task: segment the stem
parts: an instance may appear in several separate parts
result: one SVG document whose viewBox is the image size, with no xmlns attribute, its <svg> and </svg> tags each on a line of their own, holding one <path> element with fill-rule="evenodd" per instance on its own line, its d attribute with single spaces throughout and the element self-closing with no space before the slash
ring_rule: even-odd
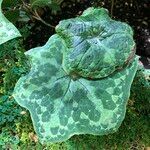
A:
<svg viewBox="0 0 150 150">
<path fill-rule="evenodd" d="M 35 13 L 33 17 L 38 20 L 42 22 L 44 24 L 52 28 L 54 28 L 56 27 L 52 25 L 43 20 L 40 16 L 36 10 L 34 11 Z"/>
<path fill-rule="evenodd" d="M 33 18 L 35 18 L 35 19 L 40 21 L 47 26 L 52 27 L 50 28 L 54 28 L 56 27 L 52 25 L 43 20 L 38 13 L 37 10 L 35 10 L 33 11 L 30 5 L 25 3 L 24 0 L 21 0 L 23 4 L 24 9 L 28 12 L 31 13 Z"/>
<path fill-rule="evenodd" d="M 113 15 L 114 4 L 114 0 L 110 0 L 112 1 L 111 6 L 111 18 Z"/>
<path fill-rule="evenodd" d="M 25 4 L 24 0 L 21 0 L 21 1 L 23 4 L 24 6 Z"/>
</svg>

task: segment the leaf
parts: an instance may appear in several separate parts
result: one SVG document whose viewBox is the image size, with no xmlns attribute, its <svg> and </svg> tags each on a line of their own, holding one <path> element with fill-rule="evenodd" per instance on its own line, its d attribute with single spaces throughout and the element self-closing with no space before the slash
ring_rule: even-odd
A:
<svg viewBox="0 0 150 150">
<path fill-rule="evenodd" d="M 114 72 L 118 69 L 123 68 L 123 66 L 131 60 L 135 53 L 135 43 L 133 39 L 133 32 L 130 26 L 125 23 L 113 20 L 108 16 L 108 11 L 102 8 L 100 9 L 88 8 L 90 9 L 85 10 L 81 16 L 74 19 L 69 19 L 62 21 L 57 25 L 56 30 L 58 34 L 62 37 L 66 44 L 66 49 L 64 52 L 63 66 L 65 70 L 68 74 L 72 74 L 76 73 L 79 77 L 80 76 L 93 79 L 106 77 Z"/>
<path fill-rule="evenodd" d="M 14 92 L 14 96 L 18 103 L 22 106 L 26 108 L 30 111 L 33 121 L 35 129 L 41 141 L 45 141 L 56 142 L 67 140 L 71 136 L 75 134 L 88 134 L 101 135 L 113 132 L 119 127 L 121 123 L 124 118 L 125 112 L 125 108 L 129 95 L 130 88 L 137 66 L 137 60 L 129 67 L 111 77 L 102 80 L 96 81 L 89 81 L 82 78 L 76 81 L 70 79 L 65 73 L 61 65 L 62 53 L 62 43 L 58 36 L 54 34 L 49 40 L 45 46 L 37 48 L 31 50 L 26 53 L 32 60 L 32 67 L 30 73 L 19 80 L 17 84 Z"/>
<path fill-rule="evenodd" d="M 9 7 L 7 8 L 14 7 L 19 3 L 21 3 L 21 0 L 13 0 L 13 3 L 12 0 L 4 0 L 2 4 L 2 5 L 4 8 Z"/>
<path fill-rule="evenodd" d="M 12 23 L 9 22 L 2 13 L 1 7 L 2 1 L 3 0 L 0 0 L 0 44 L 2 44 L 8 41 L 9 40 L 10 40 L 17 37 L 21 36 L 19 32 Z"/>
<path fill-rule="evenodd" d="M 62 0 L 31 0 L 32 9 L 33 8 L 39 7 L 43 7 L 47 6 L 52 9 L 52 12 L 55 13 L 60 10 L 60 4 L 64 1 Z"/>
<path fill-rule="evenodd" d="M 19 10 L 14 10 L 12 11 L 11 9 L 9 12 L 8 10 L 5 14 L 5 15 L 9 21 L 13 22 L 11 23 L 16 23 L 18 21 L 19 17 L 19 12 L 20 14 Z"/>
<path fill-rule="evenodd" d="M 126 109 L 126 105 L 130 94 L 130 88 L 137 69 L 137 64 L 138 58 L 134 56 L 129 64 L 124 65 L 123 60 L 126 61 L 135 43 L 129 35 L 132 31 L 128 26 L 119 22 L 119 26 L 115 21 L 115 25 L 118 25 L 116 29 L 118 34 L 115 33 L 115 29 L 111 30 L 107 27 L 114 27 L 113 21 L 109 19 L 103 9 L 95 9 L 93 10 L 89 9 L 84 12 L 82 16 L 77 18 L 61 22 L 56 28 L 57 34 L 53 35 L 43 47 L 37 47 L 26 52 L 31 64 L 31 68 L 29 73 L 19 79 L 15 87 L 13 95 L 18 103 L 30 111 L 35 130 L 39 138 L 42 143 L 47 142 L 55 143 L 64 141 L 77 134 L 85 134 L 102 135 L 114 132 L 117 130 L 124 118 Z M 101 14 L 101 19 L 95 19 L 98 21 L 93 23 L 101 26 L 100 22 L 104 21 L 109 32 L 113 36 L 106 36 L 106 39 L 99 41 L 99 45 L 90 50 L 94 53 L 94 49 L 101 51 L 102 42 L 106 40 L 104 51 L 106 55 L 113 46 L 114 51 L 118 51 L 118 45 L 121 52 L 126 52 L 127 56 L 118 53 L 112 53 L 117 55 L 116 59 L 122 57 L 122 61 L 123 67 L 119 70 L 116 69 L 113 73 L 106 72 L 107 76 L 99 78 L 88 78 L 84 76 L 85 74 L 78 75 L 78 70 L 73 70 L 77 72 L 67 73 L 64 62 L 66 59 L 71 67 L 71 57 L 69 57 L 73 50 L 74 58 L 77 54 L 81 54 L 87 50 L 86 44 L 77 44 L 81 36 L 89 41 L 98 36 L 94 31 L 90 37 L 93 26 L 88 26 L 84 29 L 81 27 L 87 24 L 91 25 L 90 21 L 93 22 L 96 12 L 99 17 Z M 129 43 L 125 46 L 120 40 L 116 40 L 117 35 L 122 39 L 122 30 L 125 30 L 124 36 L 130 37 L 125 42 Z M 96 58 L 103 61 L 101 67 L 106 67 L 103 59 L 103 54 Z M 111 44 L 107 45 L 107 40 L 112 40 L 115 45 Z M 69 27 L 71 21 L 77 26 Z M 69 41 L 72 37 L 76 41 Z M 76 60 L 78 64 L 82 61 Z M 89 68 L 91 75 L 93 72 Z M 75 27 L 79 30 L 74 30 Z M 93 60 L 94 63 L 97 60 Z"/>
<path fill-rule="evenodd" d="M 51 5 L 52 1 L 53 0 L 31 0 L 32 7 L 36 7 L 39 6 L 37 7 L 42 7 L 46 6 Z"/>
</svg>

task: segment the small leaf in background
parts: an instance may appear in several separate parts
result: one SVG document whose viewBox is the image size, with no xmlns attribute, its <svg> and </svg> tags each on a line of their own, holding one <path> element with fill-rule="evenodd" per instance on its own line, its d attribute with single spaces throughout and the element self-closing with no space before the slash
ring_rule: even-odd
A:
<svg viewBox="0 0 150 150">
<path fill-rule="evenodd" d="M 5 16 L 8 20 L 14 24 L 18 21 L 19 17 L 19 15 L 20 11 L 18 10 L 8 10 L 10 11 L 6 11 Z"/>
<path fill-rule="evenodd" d="M 48 6 L 52 4 L 52 0 L 31 0 L 30 2 L 33 8 L 36 7 L 41 7 Z"/>
<path fill-rule="evenodd" d="M 2 1 L 3 0 L 0 0 L 0 44 L 2 44 L 8 41 L 9 40 L 10 40 L 17 37 L 21 36 L 19 32 L 13 24 L 9 21 L 8 22 L 8 18 L 7 20 L 6 18 L 2 13 L 1 7 Z"/>
<path fill-rule="evenodd" d="M 19 16 L 18 21 L 23 22 L 28 22 L 30 19 L 26 12 L 22 10 L 19 11 L 20 14 L 20 18 Z"/>
<path fill-rule="evenodd" d="M 21 3 L 21 0 L 13 0 L 13 3 L 12 0 L 3 0 L 2 7 L 4 8 L 8 7 L 6 8 L 14 7 L 18 4 Z"/>
<path fill-rule="evenodd" d="M 53 14 L 55 14 L 59 11 L 61 10 L 60 6 L 63 1 L 64 0 L 31 0 L 30 2 L 32 6 L 32 8 L 43 7 L 47 6 L 51 9 Z"/>
</svg>

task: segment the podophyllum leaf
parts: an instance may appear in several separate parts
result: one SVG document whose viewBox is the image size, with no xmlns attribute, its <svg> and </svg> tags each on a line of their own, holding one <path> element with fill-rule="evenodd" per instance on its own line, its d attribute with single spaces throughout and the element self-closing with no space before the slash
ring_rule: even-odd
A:
<svg viewBox="0 0 150 150">
<path fill-rule="evenodd" d="M 104 135 L 116 131 L 120 125 L 125 116 L 126 104 L 130 94 L 130 89 L 137 67 L 137 59 L 134 55 L 133 47 L 135 46 L 132 29 L 126 24 L 114 21 L 109 18 L 108 13 L 105 9 L 96 9 L 90 8 L 85 11 L 81 17 L 60 22 L 56 29 L 58 34 L 52 35 L 44 47 L 39 47 L 29 50 L 26 54 L 29 58 L 31 62 L 31 69 L 29 73 L 19 79 L 14 90 L 14 96 L 17 102 L 22 106 L 26 108 L 30 111 L 34 126 L 39 138 L 43 142 L 59 142 L 66 140 L 76 134 L 83 134 Z M 91 78 L 85 74 L 92 75 L 96 72 L 96 76 L 100 74 L 107 74 L 102 78 Z M 67 65 L 74 69 L 71 73 L 65 69 Z M 88 52 L 92 57 L 91 61 L 86 55 Z M 100 33 L 103 25 L 105 32 Z M 99 68 L 95 69 L 95 64 Z M 112 68 L 114 72 L 110 72 Z M 89 59 L 84 59 L 85 56 Z M 96 31 L 94 28 L 96 24 Z M 91 48 L 89 51 L 89 44 Z M 87 64 L 90 62 L 89 67 Z M 103 73 L 99 70 L 102 69 Z M 77 58 L 79 55 L 80 59 Z"/>
<path fill-rule="evenodd" d="M 44 142 L 50 141 L 51 142 L 57 142 L 66 140 L 75 134 L 89 134 L 100 135 L 107 134 L 116 130 L 120 125 L 125 115 L 125 109 L 127 101 L 129 97 L 130 89 L 131 84 L 137 68 L 137 59 L 129 66 L 123 70 L 102 80 L 89 80 L 82 78 L 78 80 L 72 80 L 64 71 L 62 67 L 62 53 L 65 48 L 60 37 L 54 34 L 48 41 L 45 46 L 32 49 L 26 53 L 31 60 L 31 64 L 32 66 L 30 71 L 27 75 L 20 78 L 15 88 L 14 92 L 14 96 L 17 102 L 22 106 L 26 108 L 30 111 L 34 126 L 37 133 L 41 141 Z"/>
<path fill-rule="evenodd" d="M 8 19 L 6 19 L 4 15 L 3 16 L 1 8 L 2 0 L 0 0 L 0 44 L 7 42 L 7 41 L 17 37 L 21 36 L 19 32 L 13 24 L 8 21 Z"/>
<path fill-rule="evenodd" d="M 106 77 L 118 69 L 123 67 L 125 63 L 129 61 L 135 53 L 135 43 L 133 39 L 133 32 L 130 26 L 125 23 L 113 20 L 109 16 L 107 10 L 103 8 L 99 9 L 90 8 L 85 10 L 82 15 L 76 18 L 69 19 L 61 21 L 56 27 L 56 31 L 62 38 L 65 42 L 67 48 L 66 49 L 63 56 L 63 66 L 65 70 L 68 74 L 75 74 L 75 73 L 79 76 L 91 78 L 93 79 Z"/>
</svg>

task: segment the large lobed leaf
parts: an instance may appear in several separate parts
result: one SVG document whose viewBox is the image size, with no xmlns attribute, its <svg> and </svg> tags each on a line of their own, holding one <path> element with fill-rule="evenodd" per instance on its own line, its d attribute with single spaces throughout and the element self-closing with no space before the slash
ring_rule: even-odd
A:
<svg viewBox="0 0 150 150">
<path fill-rule="evenodd" d="M 69 19 L 61 21 L 56 27 L 56 31 L 62 38 L 65 42 L 66 46 L 63 57 L 63 67 L 68 74 L 74 74 L 78 76 L 94 79 L 98 78 L 98 79 L 106 77 L 111 74 L 118 69 L 123 68 L 125 64 L 131 60 L 135 53 L 135 43 L 133 39 L 133 32 L 130 26 L 125 23 L 113 20 L 109 16 L 107 10 L 103 8 L 99 9 L 90 8 L 85 10 L 82 15 L 76 18 Z"/>
<path fill-rule="evenodd" d="M 17 102 L 22 106 L 26 108 L 30 111 L 34 126 L 37 133 L 41 141 L 47 141 L 54 142 L 63 141 L 75 134 L 88 134 L 101 135 L 116 131 L 119 126 L 124 118 L 125 112 L 125 108 L 129 95 L 130 87 L 137 68 L 137 59 L 129 66 L 123 70 L 113 75 L 102 80 L 88 80 L 81 78 L 75 81 L 70 78 L 64 71 L 61 64 L 62 62 L 62 56 L 63 44 L 60 38 L 56 34 L 49 39 L 49 40 L 45 46 L 36 48 L 31 50 L 26 53 L 31 58 L 31 62 L 32 66 L 30 72 L 25 76 L 20 79 L 15 87 L 14 96 Z"/>
<path fill-rule="evenodd" d="M 4 15 L 3 16 L 1 8 L 2 0 L 0 0 L 0 44 L 2 44 L 8 41 L 9 40 L 10 40 L 17 37 L 21 36 L 19 32 L 13 24 L 8 21 L 8 19 L 6 19 Z"/>
<path fill-rule="evenodd" d="M 76 134 L 85 134 L 102 135 L 106 134 L 111 133 L 117 130 L 125 116 L 126 105 L 130 94 L 130 88 L 137 69 L 137 62 L 138 58 L 134 57 L 130 63 L 119 70 L 107 75 L 105 78 L 96 79 L 86 78 L 79 76 L 75 76 L 67 73 L 64 69 L 63 61 L 66 56 L 66 51 L 70 51 L 69 50 L 67 42 L 62 35 L 54 34 L 43 47 L 38 47 L 30 50 L 25 53 L 29 58 L 31 65 L 30 72 L 26 75 L 20 78 L 15 87 L 13 95 L 18 103 L 29 110 L 32 118 L 35 130 L 41 142 L 60 142 L 66 140 L 72 136 Z M 73 47 L 74 53 L 84 52 L 83 51 L 84 44 L 83 47 L 78 47 L 79 49 Z M 120 40 L 115 40 L 116 43 L 123 54 L 124 44 L 122 49 L 119 44 Z M 131 39 L 132 44 L 126 49 L 129 53 L 134 44 Z M 103 60 L 101 54 L 98 59 Z M 117 53 L 116 59 L 119 58 L 121 59 Z M 103 15 L 101 19 L 105 19 Z M 79 42 L 73 41 L 77 44 Z M 127 59 L 123 57 L 124 61 Z M 128 39 L 124 42 L 128 42 Z M 107 45 L 112 47 L 113 45 Z M 91 18 L 88 19 L 92 21 Z M 96 9 L 99 11 L 100 9 Z M 67 38 L 71 36 L 65 37 Z"/>
</svg>

